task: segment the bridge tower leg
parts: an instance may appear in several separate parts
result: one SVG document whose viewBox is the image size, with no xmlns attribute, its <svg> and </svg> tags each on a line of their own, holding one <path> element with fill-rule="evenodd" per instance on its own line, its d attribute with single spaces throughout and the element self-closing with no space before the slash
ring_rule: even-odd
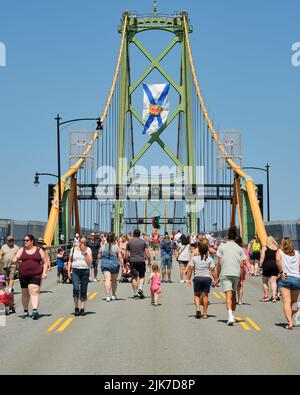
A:
<svg viewBox="0 0 300 395">
<path fill-rule="evenodd" d="M 244 243 L 249 243 L 253 238 L 256 231 L 255 226 L 255 224 L 250 202 L 247 191 L 245 185 L 241 185 L 241 213 L 242 221 L 241 219 L 242 225 L 243 231 L 242 231 Z"/>
<path fill-rule="evenodd" d="M 128 46 L 129 36 L 127 32 L 125 40 L 124 48 L 121 63 L 120 88 L 119 96 L 120 94 L 118 117 L 118 125 L 117 148 L 117 161 L 116 178 L 117 184 L 124 184 L 124 178 L 126 178 L 127 172 L 126 164 L 124 161 L 126 154 L 126 132 L 128 132 L 126 128 L 127 115 L 129 110 L 129 59 Z M 113 231 L 118 238 L 120 236 L 123 230 L 124 222 L 124 207 L 122 201 L 115 201 L 115 216 L 113 226 L 114 226 Z M 123 18 L 129 13 L 124 13 Z"/>
</svg>

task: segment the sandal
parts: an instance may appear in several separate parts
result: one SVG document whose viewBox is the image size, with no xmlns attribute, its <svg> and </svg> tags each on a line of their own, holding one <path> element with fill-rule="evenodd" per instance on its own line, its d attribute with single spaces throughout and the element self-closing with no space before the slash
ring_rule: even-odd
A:
<svg viewBox="0 0 300 395">
<path fill-rule="evenodd" d="M 203 319 L 207 319 L 208 317 L 208 315 L 207 314 L 203 314 L 202 317 Z"/>
<path fill-rule="evenodd" d="M 286 325 L 288 326 L 285 327 L 285 329 L 289 330 L 293 330 L 293 326 Z"/>
</svg>

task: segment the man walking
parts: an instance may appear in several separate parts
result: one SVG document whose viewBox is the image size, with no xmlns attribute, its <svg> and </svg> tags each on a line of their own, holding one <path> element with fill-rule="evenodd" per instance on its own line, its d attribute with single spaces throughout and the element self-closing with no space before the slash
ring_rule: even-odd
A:
<svg viewBox="0 0 300 395">
<path fill-rule="evenodd" d="M 221 246 L 217 251 L 218 263 L 217 275 L 221 282 L 222 287 L 226 295 L 226 303 L 228 314 L 228 320 L 227 325 L 232 327 L 235 321 L 234 313 L 236 309 L 237 301 L 237 293 L 240 280 L 246 257 L 244 250 L 235 243 L 238 237 L 237 228 L 234 226 L 229 229 L 227 243 Z"/>
<path fill-rule="evenodd" d="M 14 239 L 12 236 L 8 236 L 6 240 L 6 244 L 5 244 L 1 247 L 0 254 L 0 274 L 4 274 L 6 276 L 6 280 L 9 280 L 9 287 L 12 288 L 14 282 L 14 278 L 16 270 L 16 266 L 12 265 L 12 261 L 19 249 L 19 247 L 15 244 L 14 243 Z"/>
<path fill-rule="evenodd" d="M 160 245 L 161 253 L 161 270 L 162 282 L 165 282 L 165 276 L 167 271 L 168 281 L 170 283 L 172 283 L 171 277 L 172 265 L 172 259 L 175 246 L 170 239 L 170 235 L 165 235 L 164 239 Z"/>
<path fill-rule="evenodd" d="M 135 229 L 133 235 L 133 239 L 128 242 L 126 248 L 126 257 L 129 261 L 131 266 L 133 278 L 132 281 L 132 286 L 134 293 L 134 299 L 139 299 L 137 298 L 143 299 L 145 298 L 143 290 L 144 290 L 145 279 L 146 267 L 145 258 L 147 258 L 149 266 L 151 263 L 151 258 L 149 250 L 147 244 L 144 240 L 140 238 L 141 234 L 140 229 Z"/>
</svg>

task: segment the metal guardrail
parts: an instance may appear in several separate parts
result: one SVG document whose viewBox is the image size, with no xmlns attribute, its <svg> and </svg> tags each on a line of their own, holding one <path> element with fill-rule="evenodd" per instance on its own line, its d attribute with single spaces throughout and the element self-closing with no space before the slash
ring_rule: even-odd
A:
<svg viewBox="0 0 300 395">
<path fill-rule="evenodd" d="M 57 253 L 59 248 L 63 248 L 66 254 L 69 255 L 70 251 L 72 247 L 70 243 L 67 244 L 56 246 L 47 247 L 45 248 L 49 255 L 51 266 L 52 267 L 56 266 L 57 260 Z"/>
</svg>

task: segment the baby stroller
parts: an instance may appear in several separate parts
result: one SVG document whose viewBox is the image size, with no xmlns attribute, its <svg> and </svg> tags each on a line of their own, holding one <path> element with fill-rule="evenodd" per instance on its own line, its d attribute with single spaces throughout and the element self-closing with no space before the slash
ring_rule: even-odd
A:
<svg viewBox="0 0 300 395">
<path fill-rule="evenodd" d="M 130 265 L 129 262 L 126 261 L 124 265 L 122 267 L 121 272 L 121 276 L 120 283 L 128 283 L 132 281 L 132 270 Z"/>
<path fill-rule="evenodd" d="M 16 313 L 14 300 L 14 296 L 12 292 L 7 293 L 7 292 L 0 294 L 0 304 L 3 304 L 5 307 L 5 315 L 8 316 L 12 313 L 12 314 Z"/>
</svg>

